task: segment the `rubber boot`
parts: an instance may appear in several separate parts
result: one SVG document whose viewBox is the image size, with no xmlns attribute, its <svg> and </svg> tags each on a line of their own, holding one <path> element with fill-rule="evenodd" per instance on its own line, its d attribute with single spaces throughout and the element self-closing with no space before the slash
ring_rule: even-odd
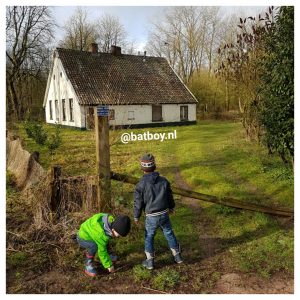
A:
<svg viewBox="0 0 300 300">
<path fill-rule="evenodd" d="M 180 247 L 177 248 L 179 249 L 175 249 L 171 248 L 171 251 L 174 258 L 174 261 L 179 264 L 182 263 L 183 263 L 183 261 L 180 255 Z"/>
<path fill-rule="evenodd" d="M 145 252 L 146 256 L 146 261 L 145 259 L 142 263 L 142 265 L 145 267 L 150 270 L 152 270 L 154 267 L 154 255 L 153 253 Z"/>
<path fill-rule="evenodd" d="M 85 274 L 89 276 L 93 277 L 97 275 L 97 272 L 94 266 L 93 265 L 93 261 L 94 257 L 87 254 L 86 255 L 85 270 Z"/>
</svg>

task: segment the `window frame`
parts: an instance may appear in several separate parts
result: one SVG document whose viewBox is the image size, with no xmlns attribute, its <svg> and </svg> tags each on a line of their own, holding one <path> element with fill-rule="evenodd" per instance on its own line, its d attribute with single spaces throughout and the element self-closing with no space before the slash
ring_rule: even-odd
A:
<svg viewBox="0 0 300 300">
<path fill-rule="evenodd" d="M 135 120 L 134 113 L 134 111 L 128 111 L 128 120 Z M 132 113 L 132 117 L 130 119 L 130 113 Z"/>
<path fill-rule="evenodd" d="M 66 103 L 65 99 L 62 99 L 62 121 L 66 121 L 66 104 L 65 101 Z"/>
<path fill-rule="evenodd" d="M 69 110 L 70 122 L 74 122 L 74 103 L 73 98 L 69 98 Z"/>
<path fill-rule="evenodd" d="M 49 116 L 50 120 L 53 120 L 53 111 L 52 102 L 54 101 L 50 100 L 49 101 Z"/>
<path fill-rule="evenodd" d="M 115 109 L 109 109 L 109 120 L 115 120 Z"/>
<path fill-rule="evenodd" d="M 180 105 L 180 121 L 187 121 L 189 120 L 188 109 L 188 105 Z M 182 115 L 182 109 L 183 111 L 183 115 L 186 115 L 186 118 L 183 118 Z"/>
<path fill-rule="evenodd" d="M 59 109 L 59 101 L 57 100 L 55 100 L 55 121 L 58 121 L 58 123 L 60 118 L 59 112 L 60 114 Z"/>
</svg>

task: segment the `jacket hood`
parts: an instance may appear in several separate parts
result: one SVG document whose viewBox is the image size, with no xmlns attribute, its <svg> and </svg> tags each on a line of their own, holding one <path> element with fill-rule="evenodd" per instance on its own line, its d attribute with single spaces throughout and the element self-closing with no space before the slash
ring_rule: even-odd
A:
<svg viewBox="0 0 300 300">
<path fill-rule="evenodd" d="M 159 177 L 159 173 L 157 172 L 150 172 L 152 173 L 144 174 L 143 176 L 143 180 L 153 183 L 155 183 L 158 177 Z"/>
</svg>

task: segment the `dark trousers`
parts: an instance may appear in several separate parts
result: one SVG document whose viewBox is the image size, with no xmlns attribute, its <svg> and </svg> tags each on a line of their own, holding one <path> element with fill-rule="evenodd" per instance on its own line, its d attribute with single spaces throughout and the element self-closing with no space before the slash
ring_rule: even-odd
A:
<svg viewBox="0 0 300 300">
<path fill-rule="evenodd" d="M 82 247 L 87 249 L 87 252 L 89 256 L 93 256 L 94 257 L 97 252 L 98 248 L 96 243 L 94 241 L 81 239 L 77 233 L 77 237 L 76 237 L 78 244 Z"/>
</svg>

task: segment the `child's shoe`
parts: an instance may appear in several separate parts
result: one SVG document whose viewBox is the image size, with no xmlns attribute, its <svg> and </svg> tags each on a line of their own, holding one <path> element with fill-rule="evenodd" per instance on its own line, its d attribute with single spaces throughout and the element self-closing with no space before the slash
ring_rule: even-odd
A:
<svg viewBox="0 0 300 300">
<path fill-rule="evenodd" d="M 92 259 L 87 259 L 85 269 L 85 274 L 89 275 L 87 276 L 95 277 L 97 274 L 97 272 L 93 265 L 93 263 Z"/>
<path fill-rule="evenodd" d="M 154 255 L 153 253 L 145 252 L 147 259 L 142 262 L 142 265 L 148 269 L 151 270 L 154 268 Z"/>
<path fill-rule="evenodd" d="M 182 263 L 183 263 L 183 261 L 180 255 L 180 248 L 179 246 L 178 250 L 174 249 L 171 248 L 171 251 L 173 255 L 174 261 L 179 264 Z"/>
<path fill-rule="evenodd" d="M 147 259 L 142 262 L 142 265 L 148 269 L 151 270 L 154 268 L 154 258 L 149 258 L 151 259 Z"/>
<path fill-rule="evenodd" d="M 176 253 L 178 254 L 174 255 L 174 261 L 179 264 L 182 263 L 183 263 L 183 261 L 180 255 L 180 253 Z"/>
</svg>

